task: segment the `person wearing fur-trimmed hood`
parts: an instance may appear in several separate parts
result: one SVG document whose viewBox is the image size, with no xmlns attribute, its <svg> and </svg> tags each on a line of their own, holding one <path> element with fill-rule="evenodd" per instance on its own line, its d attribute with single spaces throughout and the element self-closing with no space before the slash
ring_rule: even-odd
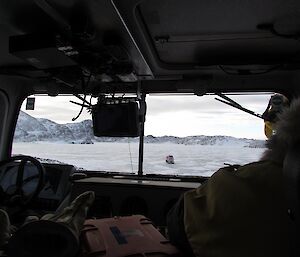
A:
<svg viewBox="0 0 300 257">
<path fill-rule="evenodd" d="M 260 256 L 269 257 L 281 257 L 288 256 L 289 249 L 288 234 L 287 204 L 285 196 L 283 178 L 283 162 L 289 148 L 300 140 L 299 128 L 300 124 L 300 99 L 295 99 L 288 108 L 287 105 L 278 116 L 276 124 L 276 130 L 267 141 L 267 149 L 263 154 L 260 160 L 243 166 L 232 166 L 219 169 L 213 176 L 197 189 L 186 192 L 168 214 L 168 229 L 170 240 L 182 250 L 192 256 L 211 257 L 233 257 L 237 256 L 250 257 Z"/>
</svg>

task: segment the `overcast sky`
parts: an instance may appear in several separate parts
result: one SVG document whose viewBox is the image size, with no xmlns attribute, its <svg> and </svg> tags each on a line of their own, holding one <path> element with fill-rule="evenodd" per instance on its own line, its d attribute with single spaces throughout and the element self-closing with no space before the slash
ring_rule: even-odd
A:
<svg viewBox="0 0 300 257">
<path fill-rule="evenodd" d="M 205 96 L 199 97 L 190 95 L 186 96 L 147 96 L 147 113 L 145 127 L 145 135 L 163 136 L 164 135 L 182 136 L 201 135 L 223 135 L 246 138 L 265 139 L 263 120 L 260 119 L 214 100 L 215 96 Z M 80 102 L 76 97 L 60 97 L 36 96 L 35 110 L 26 112 L 32 116 L 40 118 L 41 117 L 50 119 L 58 123 L 68 123 L 72 122 L 72 118 L 78 115 L 80 107 L 69 102 L 69 100 Z M 250 109 L 258 113 L 263 113 L 269 101 L 270 95 L 242 96 L 229 96 L 234 100 L 238 102 L 245 107 Z M 91 119 L 91 115 L 85 111 L 78 120 Z M 24 111 L 24 104 L 22 108 Z"/>
</svg>

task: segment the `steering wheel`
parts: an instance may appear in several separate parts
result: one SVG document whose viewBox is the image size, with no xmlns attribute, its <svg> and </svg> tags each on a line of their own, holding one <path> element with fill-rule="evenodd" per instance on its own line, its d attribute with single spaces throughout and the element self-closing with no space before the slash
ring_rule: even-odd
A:
<svg viewBox="0 0 300 257">
<path fill-rule="evenodd" d="M 18 209 L 23 208 L 29 205 L 34 198 L 39 194 L 42 189 L 44 185 L 44 178 L 45 170 L 43 166 L 37 159 L 30 156 L 18 155 L 19 156 L 14 156 L 6 160 L 0 162 L 0 173 L 3 166 L 11 164 L 18 164 L 17 171 L 17 175 L 16 179 L 15 184 L 8 186 L 4 191 L 0 181 L 0 204 L 7 207 L 17 207 Z M 27 163 L 31 163 L 36 168 L 38 173 L 36 175 L 24 178 L 24 173 L 25 167 Z M 24 194 L 24 185 L 33 180 L 38 179 L 37 185 L 31 193 L 27 195 Z M 5 173 L 9 172 L 9 170 L 6 170 Z"/>
</svg>

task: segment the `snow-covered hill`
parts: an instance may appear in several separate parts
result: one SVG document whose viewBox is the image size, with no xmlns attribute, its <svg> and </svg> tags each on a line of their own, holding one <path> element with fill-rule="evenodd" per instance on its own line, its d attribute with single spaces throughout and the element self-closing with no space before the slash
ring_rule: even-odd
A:
<svg viewBox="0 0 300 257">
<path fill-rule="evenodd" d="M 85 121 L 75 123 L 59 124 L 47 119 L 39 118 L 35 118 L 21 111 L 18 120 L 14 140 L 18 142 L 48 141 L 53 142 L 80 143 L 105 142 L 129 142 L 127 141 L 133 142 L 138 141 L 138 138 L 129 138 L 94 137 L 92 127 L 92 120 L 83 120 Z M 231 146 L 236 146 L 257 148 L 261 148 L 265 147 L 265 140 L 259 140 L 240 138 L 225 136 L 197 136 L 179 137 L 169 136 L 155 137 L 150 135 L 145 137 L 144 142 L 147 143 L 169 143 L 189 145 L 208 145 Z"/>
</svg>

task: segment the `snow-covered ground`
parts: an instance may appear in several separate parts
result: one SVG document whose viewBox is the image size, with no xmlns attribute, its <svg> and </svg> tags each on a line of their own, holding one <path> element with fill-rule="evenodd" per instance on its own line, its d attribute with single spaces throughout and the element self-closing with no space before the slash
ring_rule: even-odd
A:
<svg viewBox="0 0 300 257">
<path fill-rule="evenodd" d="M 219 146 L 187 145 L 168 143 L 161 143 L 159 144 L 149 143 L 144 145 L 144 173 L 174 174 L 195 175 L 209 176 L 221 167 L 226 163 L 233 164 L 244 164 L 258 160 L 265 149 L 259 148 L 252 148 L 237 146 Z M 34 143 L 14 143 L 13 148 L 13 154 L 24 154 L 47 159 L 51 159 L 74 165 L 89 170 L 93 170 L 127 172 L 136 172 L 138 165 L 138 143 L 96 143 L 92 145 L 57 143 L 36 142 Z M 174 155 L 175 165 L 165 163 L 165 157 L 170 154 Z M 132 157 L 132 166 L 131 164 L 130 152 Z"/>
</svg>

